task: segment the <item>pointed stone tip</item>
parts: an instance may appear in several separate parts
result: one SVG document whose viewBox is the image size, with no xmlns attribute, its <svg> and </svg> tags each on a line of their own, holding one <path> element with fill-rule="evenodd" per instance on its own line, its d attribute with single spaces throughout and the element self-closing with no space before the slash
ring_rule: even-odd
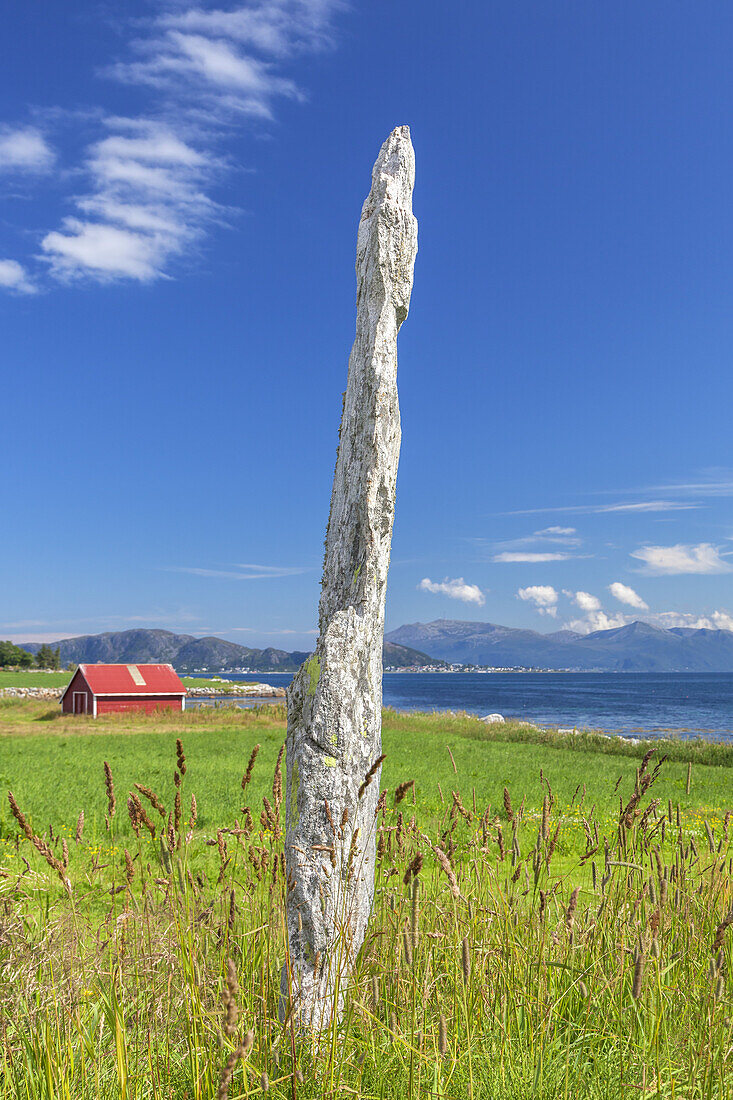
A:
<svg viewBox="0 0 733 1100">
<path fill-rule="evenodd" d="M 402 125 L 394 128 L 384 142 L 381 148 L 373 169 L 373 184 L 383 176 L 396 177 L 404 177 L 411 191 L 414 184 L 415 162 L 415 156 L 410 135 L 410 129 L 408 125 Z"/>
</svg>

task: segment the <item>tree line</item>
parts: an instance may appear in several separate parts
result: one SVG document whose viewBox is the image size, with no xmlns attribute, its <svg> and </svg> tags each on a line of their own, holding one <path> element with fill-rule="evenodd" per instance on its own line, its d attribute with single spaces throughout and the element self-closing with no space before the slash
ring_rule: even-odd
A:
<svg viewBox="0 0 733 1100">
<path fill-rule="evenodd" d="M 58 670 L 61 666 L 59 646 L 55 649 L 44 643 L 39 649 L 35 655 L 9 641 L 0 641 L 0 668 L 16 667 L 23 668 L 33 668 Z"/>
</svg>

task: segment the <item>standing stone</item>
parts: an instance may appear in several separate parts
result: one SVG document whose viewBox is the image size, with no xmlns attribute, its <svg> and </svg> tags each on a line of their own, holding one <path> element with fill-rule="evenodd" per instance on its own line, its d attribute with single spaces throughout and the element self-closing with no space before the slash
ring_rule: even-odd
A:
<svg viewBox="0 0 733 1100">
<path fill-rule="evenodd" d="M 315 651 L 299 670 L 288 690 L 286 821 L 287 905 L 290 969 L 284 966 L 281 987 L 283 1012 L 289 996 L 297 1025 L 321 1029 L 329 1025 L 333 1013 L 340 1014 L 346 985 L 367 928 L 374 892 L 376 815 L 380 774 L 364 788 L 362 784 L 381 753 L 382 655 L 385 603 L 401 433 L 396 379 L 398 331 L 408 312 L 417 246 L 417 224 L 410 208 L 414 181 L 414 154 L 407 126 L 395 128 L 382 147 L 372 173 L 372 188 L 362 208 L 357 241 L 357 330 L 350 358 L 327 535 L 319 614 L 319 636 Z"/>
</svg>

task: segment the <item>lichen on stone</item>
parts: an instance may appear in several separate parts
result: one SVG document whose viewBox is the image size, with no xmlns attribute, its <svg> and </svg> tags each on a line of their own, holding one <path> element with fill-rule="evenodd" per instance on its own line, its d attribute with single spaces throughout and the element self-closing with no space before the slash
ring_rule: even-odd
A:
<svg viewBox="0 0 733 1100">
<path fill-rule="evenodd" d="M 311 697 L 315 696 L 316 691 L 320 678 L 321 670 L 320 665 L 320 661 L 317 655 L 313 654 L 304 664 L 304 670 L 309 677 L 310 681 L 307 691 L 307 695 Z"/>
</svg>

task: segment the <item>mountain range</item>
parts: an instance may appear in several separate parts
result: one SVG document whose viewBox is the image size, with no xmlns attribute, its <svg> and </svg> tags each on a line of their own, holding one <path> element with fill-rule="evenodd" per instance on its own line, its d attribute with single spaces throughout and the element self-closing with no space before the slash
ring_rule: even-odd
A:
<svg viewBox="0 0 733 1100">
<path fill-rule="evenodd" d="M 548 669 L 651 672 L 733 672 L 733 632 L 713 629 L 678 628 L 664 629 L 638 621 L 619 628 L 589 633 L 584 635 L 568 630 L 545 634 L 530 630 L 509 628 L 489 623 L 449 620 L 438 620 L 428 623 L 415 623 L 402 626 L 386 635 L 389 641 L 402 645 L 418 648 L 451 663 L 507 668 L 537 668 Z"/>
<path fill-rule="evenodd" d="M 430 665 L 456 664 L 500 668 L 530 668 L 585 671 L 646 672 L 733 672 L 733 632 L 710 629 L 678 628 L 664 629 L 639 621 L 622 627 L 582 635 L 566 629 L 548 634 L 474 621 L 439 620 L 404 625 L 386 635 L 383 655 L 385 667 L 400 668 Z M 202 669 L 214 672 L 243 667 L 258 672 L 294 672 L 309 654 L 303 651 L 289 652 L 271 647 L 263 649 L 250 648 L 216 637 L 198 638 L 162 630 L 138 629 L 65 639 L 52 644 L 59 647 L 62 664 L 103 662 L 108 663 L 165 662 L 173 664 L 180 673 Z M 34 653 L 40 648 L 39 643 L 28 643 L 22 647 Z"/>
<path fill-rule="evenodd" d="M 269 647 L 265 649 L 248 648 L 214 636 L 201 638 L 155 629 L 134 629 L 65 639 L 51 643 L 53 649 L 59 648 L 62 666 L 71 663 L 171 663 L 181 673 L 204 669 L 212 673 L 235 668 L 246 668 L 261 672 L 294 672 L 310 654 L 299 651 L 289 652 Z M 430 664 L 433 660 L 425 654 L 403 646 L 385 641 L 383 656 L 385 666 L 396 667 L 420 666 Z M 26 643 L 21 647 L 35 654 L 40 648 L 40 643 Z"/>
</svg>

